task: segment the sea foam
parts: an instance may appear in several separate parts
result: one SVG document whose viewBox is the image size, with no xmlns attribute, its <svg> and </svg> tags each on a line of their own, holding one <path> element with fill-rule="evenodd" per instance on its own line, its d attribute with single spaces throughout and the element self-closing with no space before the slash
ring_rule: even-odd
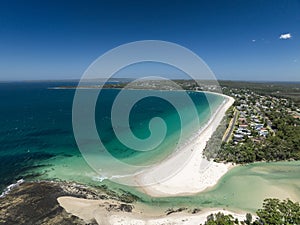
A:
<svg viewBox="0 0 300 225">
<path fill-rule="evenodd" d="M 8 185 L 4 190 L 0 196 L 0 198 L 2 198 L 6 196 L 10 191 L 17 187 L 26 180 L 23 179 L 18 180 L 16 183 L 15 183 Z"/>
</svg>

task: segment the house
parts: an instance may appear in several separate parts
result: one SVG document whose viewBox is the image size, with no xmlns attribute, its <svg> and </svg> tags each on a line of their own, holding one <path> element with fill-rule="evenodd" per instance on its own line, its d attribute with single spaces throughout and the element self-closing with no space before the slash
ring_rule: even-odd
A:
<svg viewBox="0 0 300 225">
<path fill-rule="evenodd" d="M 264 129 L 262 129 L 259 131 L 259 135 L 262 136 L 266 137 L 269 133 L 268 130 Z"/>
<path fill-rule="evenodd" d="M 251 135 L 251 131 L 247 129 L 243 128 L 238 128 L 238 131 L 237 129 L 236 134 L 247 135 L 247 136 Z"/>
<path fill-rule="evenodd" d="M 264 124 L 256 124 L 255 127 L 256 130 L 261 130 L 264 126 Z"/>
<path fill-rule="evenodd" d="M 239 127 L 239 129 L 244 129 L 248 128 L 248 124 L 240 124 Z"/>
<path fill-rule="evenodd" d="M 245 137 L 241 134 L 234 134 L 234 138 L 233 139 L 237 141 L 239 141 L 243 139 Z"/>
<path fill-rule="evenodd" d="M 257 123 L 260 123 L 260 121 L 261 120 L 257 119 L 252 120 Z"/>
<path fill-rule="evenodd" d="M 241 125 L 242 124 L 246 124 L 247 122 L 246 118 L 242 117 L 238 119 Z"/>
</svg>

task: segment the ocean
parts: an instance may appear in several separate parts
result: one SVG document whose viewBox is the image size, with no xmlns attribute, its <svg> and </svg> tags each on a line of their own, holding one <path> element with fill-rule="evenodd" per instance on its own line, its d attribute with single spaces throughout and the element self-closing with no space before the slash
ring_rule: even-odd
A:
<svg viewBox="0 0 300 225">
<path fill-rule="evenodd" d="M 298 201 L 300 200 L 300 162 L 265 162 L 235 167 L 222 177 L 216 186 L 196 195 L 188 196 L 161 198 L 152 198 L 142 193 L 136 188 L 117 184 L 106 179 L 101 174 L 97 173 L 87 164 L 77 146 L 72 127 L 72 107 L 75 89 L 51 89 L 51 87 L 64 86 L 74 86 L 77 82 L 11 82 L 9 83 L 0 83 L 0 97 L 1 101 L 0 116 L 0 187 L 3 191 L 7 186 L 21 179 L 26 181 L 43 180 L 72 181 L 92 186 L 105 185 L 114 190 L 124 189 L 138 196 L 142 202 L 151 206 L 160 207 L 164 209 L 172 207 L 219 208 L 234 210 L 244 210 L 253 212 L 262 205 L 263 199 L 269 197 L 275 197 L 283 199 L 288 198 Z M 163 118 L 167 125 L 167 135 L 165 140 L 155 151 L 145 152 L 136 152 L 128 148 L 118 141 L 111 126 L 109 113 L 113 100 L 121 90 L 115 89 L 108 89 L 103 91 L 101 104 L 97 104 L 95 116 L 98 132 L 108 150 L 113 156 L 126 163 L 143 164 L 150 164 L 162 160 L 173 152 L 179 136 L 183 134 L 183 139 L 187 141 L 208 121 L 212 113 L 221 103 L 223 99 L 216 95 L 209 95 L 210 101 L 215 103 L 208 107 L 208 101 L 204 94 L 199 92 L 188 92 L 196 107 L 199 117 L 200 127 L 193 127 L 193 117 L 181 128 L 177 110 L 162 99 L 154 98 L 149 98 L 145 101 L 140 101 L 131 112 L 130 121 L 132 132 L 141 139 L 150 136 L 148 127 L 149 119 L 158 116 Z M 143 90 L 127 90 L 133 94 L 137 94 Z M 165 94 L 177 96 L 178 92 L 170 91 Z M 186 113 L 188 114 L 190 108 L 185 108 Z M 151 94 L 156 91 L 145 91 Z"/>
<path fill-rule="evenodd" d="M 95 183 L 102 179 L 101 174 L 96 174 L 85 162 L 77 146 L 72 129 L 72 106 L 75 89 L 53 89 L 53 87 L 64 86 L 76 86 L 76 82 L 11 82 L 0 84 L 0 96 L 1 102 L 0 119 L 0 157 L 1 161 L 0 168 L 0 185 L 1 189 L 21 178 L 27 180 L 47 179 L 54 180 L 73 180 L 85 183 Z M 159 162 L 170 155 L 174 151 L 180 137 L 186 141 L 201 128 L 194 126 L 195 120 L 189 113 L 191 107 L 196 107 L 201 127 L 209 120 L 213 110 L 217 108 L 224 99 L 218 95 L 207 94 L 213 104 L 209 104 L 205 94 L 198 92 L 187 92 L 195 105 L 184 107 L 183 112 L 188 115 L 183 128 L 180 122 L 180 116 L 174 106 L 162 98 L 150 97 L 161 91 L 149 90 L 125 90 L 132 95 L 138 95 L 143 91 L 148 97 L 136 103 L 130 113 L 130 127 L 134 135 L 141 139 L 146 138 L 150 135 L 148 124 L 152 117 L 161 117 L 165 121 L 167 128 L 166 138 L 158 147 L 151 151 L 136 151 L 127 147 L 117 139 L 112 126 L 110 115 L 112 104 L 119 93 L 120 89 L 103 89 L 96 106 L 95 119 L 99 136 L 105 147 L 113 157 L 123 162 L 135 165 L 147 165 Z M 181 101 L 182 92 L 176 91 L 164 91 L 163 96 L 172 96 L 177 101 Z M 89 140 L 90 144 L 95 140 Z M 86 91 L 96 91 L 91 89 Z"/>
</svg>

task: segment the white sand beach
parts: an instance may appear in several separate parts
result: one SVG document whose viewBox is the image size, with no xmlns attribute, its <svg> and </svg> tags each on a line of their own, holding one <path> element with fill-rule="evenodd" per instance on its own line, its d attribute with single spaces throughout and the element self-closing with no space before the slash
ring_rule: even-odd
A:
<svg viewBox="0 0 300 225">
<path fill-rule="evenodd" d="M 143 211 L 137 207 L 134 208 L 132 212 L 108 211 L 107 208 L 110 204 L 118 204 L 119 202 L 112 200 L 91 200 L 72 197 L 66 197 L 59 197 L 58 200 L 60 206 L 64 208 L 67 212 L 72 214 L 82 219 L 87 223 L 94 222 L 96 221 L 98 224 L 105 225 L 109 224 L 116 225 L 164 225 L 168 224 L 177 225 L 185 225 L 204 224 L 210 214 L 214 214 L 220 212 L 226 214 L 224 215 L 231 214 L 235 218 L 236 218 L 240 221 L 244 221 L 246 213 L 237 213 L 221 209 L 211 209 L 203 211 L 193 214 L 185 212 L 174 213 L 169 215 L 163 214 L 151 213 Z"/>
<path fill-rule="evenodd" d="M 156 166 L 149 169 L 137 176 L 137 181 L 142 188 L 140 189 L 147 194 L 154 197 L 160 197 L 184 195 L 189 195 L 197 193 L 215 185 L 218 181 L 233 165 L 231 164 L 218 163 L 209 161 L 203 157 L 203 151 L 208 141 L 218 126 L 225 115 L 226 110 L 233 104 L 234 100 L 233 98 L 219 93 L 226 99 L 220 107 L 219 107 L 196 139 L 185 146 L 174 154 L 173 157 L 169 158 Z M 173 169 L 180 165 L 181 166 L 180 170 L 174 175 L 163 181 L 157 181 L 157 178 L 161 177 L 161 173 L 167 173 L 172 169 Z M 192 156 L 182 165 L 182 160 L 188 154 Z M 148 184 L 153 182 L 153 185 L 146 186 L 142 184 Z"/>
<path fill-rule="evenodd" d="M 207 142 L 217 128 L 224 116 L 226 111 L 233 103 L 234 99 L 228 96 L 222 95 L 226 99 L 220 107 L 216 111 L 210 120 L 202 130 L 199 136 L 193 141 L 189 143 L 169 158 L 158 165 L 136 176 L 136 181 L 141 186 L 141 190 L 147 194 L 154 197 L 176 196 L 183 195 L 191 195 L 202 191 L 215 185 L 218 181 L 232 166 L 231 164 L 217 163 L 209 161 L 203 157 L 203 151 Z M 58 198 L 59 204 L 68 212 L 82 219 L 87 223 L 95 221 L 99 224 L 129 225 L 139 225 L 148 224 L 152 225 L 167 224 L 204 224 L 209 214 L 220 212 L 226 214 L 230 214 L 241 221 L 245 220 L 245 213 L 237 213 L 228 211 L 221 209 L 209 209 L 193 214 L 186 211 L 167 215 L 163 212 L 157 213 L 149 212 L 149 210 L 144 210 L 135 205 L 131 213 L 118 210 L 108 210 L 111 205 L 120 205 L 121 203 L 115 200 L 90 200 L 66 196 Z M 171 168 L 178 165 L 185 154 L 192 154 L 188 161 L 182 166 L 178 173 L 161 182 L 157 182 L 150 186 L 143 186 L 143 183 L 155 182 L 155 180 L 163 171 L 167 171 Z"/>
</svg>

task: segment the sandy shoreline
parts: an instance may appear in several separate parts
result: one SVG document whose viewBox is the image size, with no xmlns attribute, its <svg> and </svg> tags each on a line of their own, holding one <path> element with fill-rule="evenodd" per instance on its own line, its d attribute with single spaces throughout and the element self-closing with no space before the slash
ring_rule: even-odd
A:
<svg viewBox="0 0 300 225">
<path fill-rule="evenodd" d="M 216 93 L 211 93 L 220 95 L 225 98 L 224 102 L 219 107 L 196 139 L 185 146 L 172 157 L 164 161 L 160 164 L 145 171 L 136 177 L 136 181 L 142 188 L 140 189 L 147 194 L 154 197 L 162 197 L 184 195 L 191 195 L 203 191 L 208 188 L 214 186 L 218 181 L 232 166 L 232 164 L 228 164 L 212 162 L 209 161 L 203 157 L 203 151 L 205 148 L 206 144 L 218 126 L 225 115 L 225 113 L 229 107 L 233 104 L 234 100 L 232 97 Z M 172 169 L 178 167 L 182 161 L 182 159 L 189 153 L 191 156 L 180 169 L 177 174 L 163 181 L 156 181 L 164 172 L 167 173 Z M 154 183 L 153 185 L 145 186 L 146 183 Z"/>
<path fill-rule="evenodd" d="M 167 216 L 165 213 L 153 213 L 145 211 L 138 207 L 134 207 L 131 212 L 108 210 L 110 205 L 115 205 L 120 204 L 120 202 L 111 200 L 110 201 L 104 200 L 92 200 L 73 197 L 64 196 L 57 199 L 61 207 L 63 207 L 67 212 L 72 214 L 78 217 L 88 223 L 97 221 L 97 224 L 129 225 L 159 225 L 168 224 L 179 225 L 183 224 L 188 225 L 200 224 L 204 224 L 207 219 L 207 216 L 220 212 L 226 215 L 231 214 L 235 218 L 236 218 L 240 221 L 244 221 L 246 213 L 238 213 L 225 210 L 221 209 L 212 209 L 202 210 L 198 212 L 193 214 L 186 211 L 173 213 Z"/>
<path fill-rule="evenodd" d="M 226 99 L 219 107 L 206 125 L 201 131 L 199 136 L 181 149 L 173 156 L 164 161 L 160 164 L 147 170 L 136 176 L 136 181 L 142 188 L 140 189 L 147 194 L 154 197 L 160 197 L 186 195 L 191 195 L 202 191 L 215 185 L 218 181 L 232 166 L 231 164 L 217 163 L 209 161 L 203 157 L 203 151 L 208 141 L 224 117 L 227 110 L 233 103 L 234 99 L 225 95 L 221 95 Z M 88 223 L 95 221 L 99 224 L 126 224 L 139 225 L 148 224 L 152 225 L 167 224 L 204 224 L 209 214 L 220 212 L 226 214 L 230 214 L 241 221 L 245 220 L 245 213 L 241 214 L 220 209 L 208 209 L 193 214 L 185 211 L 168 215 L 160 212 L 160 214 L 149 212 L 152 210 L 144 210 L 135 204 L 131 212 L 127 212 L 110 210 L 111 205 L 118 205 L 122 204 L 113 200 L 91 200 L 65 196 L 57 199 L 60 205 L 68 212 L 82 219 Z M 188 161 L 181 167 L 178 173 L 164 181 L 157 182 L 156 178 L 160 176 L 162 172 L 168 172 L 172 169 L 176 168 L 186 154 L 192 154 Z M 142 184 L 150 182 L 156 182 L 152 185 L 146 186 Z"/>
</svg>

